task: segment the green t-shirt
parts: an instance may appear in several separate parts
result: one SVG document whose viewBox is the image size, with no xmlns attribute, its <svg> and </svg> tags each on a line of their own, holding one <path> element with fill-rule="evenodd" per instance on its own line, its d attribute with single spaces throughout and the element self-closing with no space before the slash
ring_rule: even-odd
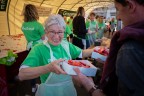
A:
<svg viewBox="0 0 144 96">
<path fill-rule="evenodd" d="M 98 21 L 98 28 L 102 29 L 106 27 L 105 23 L 104 22 L 100 23 Z"/>
<path fill-rule="evenodd" d="M 86 28 L 92 30 L 90 31 L 95 31 L 96 30 L 97 22 L 95 21 L 87 21 L 86 24 Z"/>
<path fill-rule="evenodd" d="M 90 25 L 90 20 L 87 20 L 86 23 L 86 29 L 88 29 Z"/>
<path fill-rule="evenodd" d="M 25 65 L 32 67 L 43 66 L 50 63 L 51 62 L 50 51 L 48 47 L 42 43 L 41 43 L 39 44 L 38 44 L 32 48 L 32 49 L 28 55 L 27 57 L 22 64 Z M 57 59 L 63 58 L 65 59 L 69 59 L 68 55 L 64 48 L 63 48 L 61 44 L 57 45 L 59 46 L 54 46 L 50 44 L 49 44 L 53 52 L 54 57 Z M 74 59 L 78 57 L 82 51 L 81 49 L 71 43 L 68 42 L 69 47 L 70 51 L 71 58 Z M 44 83 L 47 78 L 48 77 L 50 73 L 46 73 L 48 74 L 44 74 L 40 76 L 41 82 Z"/>
<path fill-rule="evenodd" d="M 72 35 L 72 32 L 67 24 L 64 32 L 64 39 L 67 40 L 67 35 L 68 37 L 71 33 Z"/>
<path fill-rule="evenodd" d="M 86 21 L 86 25 L 87 31 L 89 28 L 90 31 L 95 32 L 96 32 L 97 26 L 97 22 L 96 21 L 92 21 L 88 20 Z M 96 34 L 91 34 L 91 37 L 90 37 L 90 34 L 87 34 L 86 37 L 87 41 L 88 40 L 91 38 L 95 38 L 96 38 Z"/>
<path fill-rule="evenodd" d="M 25 22 L 23 23 L 21 28 L 23 32 L 28 43 L 32 41 L 34 42 L 33 46 L 36 42 L 34 41 L 40 40 L 43 35 L 45 34 L 44 29 L 41 23 L 40 23 L 36 21 L 31 21 L 33 22 Z"/>
<path fill-rule="evenodd" d="M 69 24 L 69 27 L 72 32 L 73 29 L 73 23 L 72 25 L 73 20 L 71 19 L 68 20 Z"/>
<path fill-rule="evenodd" d="M 106 26 L 104 22 L 103 23 L 99 23 L 98 21 L 98 26 L 99 30 L 98 31 L 97 38 L 101 39 L 103 36 L 105 29 L 106 31 Z"/>
</svg>

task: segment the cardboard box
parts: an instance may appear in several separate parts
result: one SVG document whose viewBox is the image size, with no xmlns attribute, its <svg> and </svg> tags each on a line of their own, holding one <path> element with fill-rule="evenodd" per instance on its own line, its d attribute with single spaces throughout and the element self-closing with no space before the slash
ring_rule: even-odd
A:
<svg viewBox="0 0 144 96">
<path fill-rule="evenodd" d="M 102 61 L 106 61 L 107 57 L 107 56 L 102 55 L 96 52 L 92 52 L 91 58 L 97 59 L 101 59 Z"/>
<path fill-rule="evenodd" d="M 94 43 L 95 46 L 100 46 L 102 41 L 101 39 L 96 39 Z"/>
<path fill-rule="evenodd" d="M 76 75 L 75 71 L 72 69 L 76 67 L 80 69 L 78 70 L 82 71 L 80 72 L 87 76 L 95 76 L 98 69 L 99 68 L 97 68 L 93 65 L 87 60 L 72 60 L 74 61 L 83 62 L 85 64 L 90 66 L 90 68 L 86 68 L 77 66 L 73 66 L 69 64 L 68 65 L 68 61 L 64 61 L 62 64 L 62 67 L 67 74 L 72 75 Z"/>
<path fill-rule="evenodd" d="M 109 49 L 107 47 L 101 46 L 97 46 L 93 49 L 95 50 L 92 52 L 91 58 L 98 59 L 100 59 L 105 62 L 109 53 Z"/>
</svg>

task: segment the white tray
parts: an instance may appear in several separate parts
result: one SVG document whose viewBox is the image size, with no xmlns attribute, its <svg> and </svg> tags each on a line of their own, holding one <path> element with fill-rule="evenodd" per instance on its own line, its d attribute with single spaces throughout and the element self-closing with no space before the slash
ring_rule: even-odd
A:
<svg viewBox="0 0 144 96">
<path fill-rule="evenodd" d="M 80 72 L 87 76 L 95 76 L 98 69 L 99 68 L 97 68 L 93 65 L 87 60 L 72 60 L 75 61 L 80 61 L 90 66 L 90 68 L 79 67 L 77 66 L 73 66 L 69 64 L 68 65 L 68 61 L 64 61 L 62 64 L 62 67 L 65 72 L 70 75 L 77 75 L 73 69 L 74 68 L 76 67 L 80 69 L 78 70 L 82 71 Z"/>
</svg>

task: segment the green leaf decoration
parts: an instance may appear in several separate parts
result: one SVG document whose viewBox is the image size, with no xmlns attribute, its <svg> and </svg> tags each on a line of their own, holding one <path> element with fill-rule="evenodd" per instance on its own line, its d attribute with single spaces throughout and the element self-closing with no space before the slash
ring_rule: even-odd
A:
<svg viewBox="0 0 144 96">
<path fill-rule="evenodd" d="M 11 66 L 15 61 L 16 63 L 16 58 L 18 57 L 17 54 L 13 53 L 13 51 L 11 50 L 9 50 L 6 57 L 2 58 L 0 58 L 0 64 L 5 64 L 3 65 Z"/>
</svg>

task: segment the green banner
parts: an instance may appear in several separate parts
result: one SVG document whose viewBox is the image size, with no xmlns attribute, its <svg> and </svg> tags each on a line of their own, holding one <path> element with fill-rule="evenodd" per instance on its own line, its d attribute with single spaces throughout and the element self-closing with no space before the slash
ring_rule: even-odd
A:
<svg viewBox="0 0 144 96">
<path fill-rule="evenodd" d="M 0 0 L 0 11 L 6 11 L 7 3 L 8 0 Z"/>
<path fill-rule="evenodd" d="M 62 14 L 60 15 L 68 17 L 73 16 L 76 14 L 76 11 L 72 11 L 68 10 L 60 9 L 58 13 L 58 14 Z"/>
</svg>

